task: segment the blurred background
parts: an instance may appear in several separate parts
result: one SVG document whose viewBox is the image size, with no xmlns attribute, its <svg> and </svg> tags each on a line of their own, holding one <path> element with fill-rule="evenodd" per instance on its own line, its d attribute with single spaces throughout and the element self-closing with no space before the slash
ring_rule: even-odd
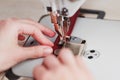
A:
<svg viewBox="0 0 120 80">
<path fill-rule="evenodd" d="M 38 21 L 40 17 L 44 14 L 44 11 L 43 6 L 40 0 L 0 0 L 0 19 L 4 19 L 12 17 L 23 18 L 30 18 L 36 21 Z M 81 7 L 85 9 L 101 10 L 106 12 L 106 14 L 105 19 L 116 20 L 120 20 L 120 9 L 119 11 L 120 5 L 120 0 L 87 0 L 85 4 Z M 87 14 L 86 17 L 89 17 L 96 18 L 92 15 Z"/>
</svg>

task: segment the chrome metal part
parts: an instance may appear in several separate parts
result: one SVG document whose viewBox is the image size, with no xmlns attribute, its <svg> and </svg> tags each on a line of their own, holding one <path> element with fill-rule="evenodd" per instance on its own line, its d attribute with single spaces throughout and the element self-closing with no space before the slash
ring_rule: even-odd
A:
<svg viewBox="0 0 120 80">
<path fill-rule="evenodd" d="M 60 38 L 61 43 L 62 41 L 66 41 L 66 37 L 64 36 L 67 36 L 68 28 L 69 30 L 70 22 L 69 17 L 67 17 L 69 14 L 68 8 L 67 10 L 65 3 L 64 4 L 64 0 L 61 0 L 57 1 L 59 0 L 55 0 L 50 2 L 51 3 L 50 7 L 47 7 L 47 11 L 50 12 L 51 19 L 51 23 L 53 23 L 55 30 Z"/>
<path fill-rule="evenodd" d="M 74 55 L 79 55 L 80 56 L 84 54 L 86 46 L 86 41 L 79 38 L 78 37 L 70 36 L 71 37 L 67 38 L 67 42 L 64 43 L 62 47 L 63 48 L 68 48 L 72 51 Z M 57 55 L 59 54 L 60 49 L 58 49 L 54 51 L 54 54 Z"/>
</svg>

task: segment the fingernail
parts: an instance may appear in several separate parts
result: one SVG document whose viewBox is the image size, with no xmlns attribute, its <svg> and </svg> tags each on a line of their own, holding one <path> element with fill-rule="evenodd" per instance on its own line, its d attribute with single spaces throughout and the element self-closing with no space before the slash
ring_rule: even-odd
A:
<svg viewBox="0 0 120 80">
<path fill-rule="evenodd" d="M 44 54 L 51 54 L 53 51 L 53 49 L 49 47 L 45 47 L 47 48 L 44 48 Z"/>
</svg>

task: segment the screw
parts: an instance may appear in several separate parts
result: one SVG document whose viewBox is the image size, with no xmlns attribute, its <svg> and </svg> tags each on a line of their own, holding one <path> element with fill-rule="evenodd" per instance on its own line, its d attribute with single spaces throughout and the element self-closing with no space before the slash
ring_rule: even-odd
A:
<svg viewBox="0 0 120 80">
<path fill-rule="evenodd" d="M 91 53 L 95 53 L 95 50 L 90 50 Z"/>
</svg>

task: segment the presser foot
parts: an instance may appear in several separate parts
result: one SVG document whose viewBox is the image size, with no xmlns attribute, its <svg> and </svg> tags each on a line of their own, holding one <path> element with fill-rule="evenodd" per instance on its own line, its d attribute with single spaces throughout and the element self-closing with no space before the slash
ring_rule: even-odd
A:
<svg viewBox="0 0 120 80">
<path fill-rule="evenodd" d="M 57 56 L 62 48 L 66 48 L 70 49 L 73 53 L 75 55 L 81 56 L 82 55 L 85 53 L 86 44 L 86 40 L 84 40 L 80 38 L 73 36 L 67 36 L 67 40 L 66 41 L 62 41 L 60 40 L 58 44 L 59 48 L 60 46 L 61 48 L 54 50 L 54 54 Z"/>
</svg>

